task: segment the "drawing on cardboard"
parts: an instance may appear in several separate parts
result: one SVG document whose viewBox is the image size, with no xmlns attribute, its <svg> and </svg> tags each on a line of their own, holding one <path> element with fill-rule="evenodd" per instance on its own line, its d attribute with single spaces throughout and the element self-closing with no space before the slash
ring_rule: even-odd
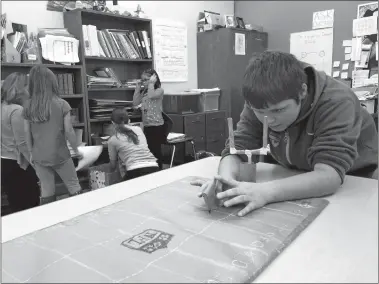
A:
<svg viewBox="0 0 379 284">
<path fill-rule="evenodd" d="M 302 52 L 301 55 L 301 60 L 305 59 L 308 55 L 318 55 L 320 57 L 324 57 L 325 55 L 325 51 L 321 50 L 323 51 L 315 52 Z"/>
<path fill-rule="evenodd" d="M 95 283 L 126 283 L 151 282 L 232 283 L 251 282 L 313 221 L 328 204 L 327 200 L 317 199 L 270 204 L 243 217 L 236 216 L 243 206 L 227 208 L 220 207 L 208 214 L 203 199 L 197 196 L 198 188 L 189 184 L 201 177 L 188 177 L 136 196 L 2 244 L 2 283 L 52 283 L 57 282 L 68 283 L 72 282 Z"/>
<path fill-rule="evenodd" d="M 162 249 L 167 248 L 168 243 L 169 243 L 174 235 L 157 230 L 149 229 L 122 242 L 122 245 L 131 249 L 143 251 L 148 253 L 152 253 L 158 250 L 158 249 Z"/>
</svg>

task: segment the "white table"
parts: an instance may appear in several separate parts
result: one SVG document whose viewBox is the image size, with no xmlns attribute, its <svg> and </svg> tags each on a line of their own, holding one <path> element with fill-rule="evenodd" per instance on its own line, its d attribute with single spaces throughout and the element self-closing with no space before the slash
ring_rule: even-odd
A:
<svg viewBox="0 0 379 284">
<path fill-rule="evenodd" d="M 328 198 L 330 203 L 317 219 L 281 254 L 274 261 L 254 282 L 302 282 L 335 282 L 378 283 L 378 182 L 374 180 L 347 176 L 344 185 L 336 194 Z M 216 173 L 220 157 L 211 157 L 129 181 L 25 211 L 2 217 L 2 243 L 111 204 L 190 175 L 194 176 L 211 177 Z M 265 164 L 258 164 L 258 182 L 286 177 L 297 173 L 275 165 Z"/>
</svg>

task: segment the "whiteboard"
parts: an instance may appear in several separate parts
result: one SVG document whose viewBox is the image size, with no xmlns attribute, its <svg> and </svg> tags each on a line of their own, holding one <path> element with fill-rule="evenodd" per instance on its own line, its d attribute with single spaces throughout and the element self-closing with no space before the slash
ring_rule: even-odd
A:
<svg viewBox="0 0 379 284">
<path fill-rule="evenodd" d="M 158 19 L 153 23 L 154 41 L 154 58 L 155 68 L 162 82 L 183 82 L 188 80 L 188 61 L 187 38 L 187 28 L 184 23 L 163 19 Z"/>
<path fill-rule="evenodd" d="M 329 28 L 325 29 L 322 29 L 296 33 L 290 34 L 290 52 L 294 55 L 300 60 L 307 63 L 313 65 L 316 69 L 320 71 L 324 71 L 327 75 L 331 76 L 332 71 L 332 67 L 333 43 L 333 28 Z"/>
</svg>

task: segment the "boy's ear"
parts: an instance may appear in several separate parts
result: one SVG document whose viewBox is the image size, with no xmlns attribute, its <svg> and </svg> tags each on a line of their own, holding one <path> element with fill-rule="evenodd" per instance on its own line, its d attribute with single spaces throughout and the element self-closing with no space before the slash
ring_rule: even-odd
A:
<svg viewBox="0 0 379 284">
<path fill-rule="evenodd" d="M 299 95 L 300 100 L 303 100 L 306 96 L 308 91 L 308 87 L 304 82 L 302 85 L 302 88 Z"/>
</svg>

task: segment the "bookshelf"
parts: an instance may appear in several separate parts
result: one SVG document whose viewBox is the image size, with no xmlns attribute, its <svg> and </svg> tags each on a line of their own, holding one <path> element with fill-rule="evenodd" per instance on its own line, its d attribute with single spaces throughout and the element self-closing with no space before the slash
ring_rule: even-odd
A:
<svg viewBox="0 0 379 284">
<path fill-rule="evenodd" d="M 74 109 L 78 109 L 78 117 L 76 121 L 73 121 L 73 127 L 78 128 L 83 130 L 83 141 L 88 144 L 90 140 L 88 134 L 88 111 L 86 110 L 87 104 L 86 94 L 84 88 L 85 84 L 82 69 L 82 65 L 70 65 L 48 64 L 41 64 L 52 70 L 56 75 L 63 74 L 71 74 L 73 81 L 72 88 L 73 86 L 73 93 L 62 94 L 60 97 L 66 100 L 70 105 Z M 31 68 L 37 64 L 30 63 L 21 63 L 5 62 L 1 62 L 1 80 L 3 80 L 10 74 L 14 72 L 19 72 L 24 74 L 28 74 Z"/>
<path fill-rule="evenodd" d="M 121 57 L 102 57 L 86 55 L 84 42 L 83 25 L 91 25 L 96 26 L 97 31 L 108 30 L 127 30 L 131 32 L 136 31 L 146 31 L 148 35 L 149 39 L 151 54 L 153 54 L 152 23 L 150 19 L 146 19 L 126 16 L 90 10 L 79 10 L 68 11 L 64 13 L 64 27 L 80 41 L 80 48 L 79 57 L 83 67 L 81 71 L 84 79 L 88 75 L 95 76 L 94 70 L 98 68 L 111 68 L 120 80 L 123 82 L 134 79 L 139 79 L 143 71 L 150 68 L 154 68 L 154 63 L 153 58 L 143 58 L 133 59 Z M 91 117 L 90 105 L 89 100 L 94 99 L 103 99 L 132 101 L 133 98 L 134 88 L 130 87 L 110 88 L 97 88 L 91 89 L 87 87 L 87 82 L 85 81 L 83 95 L 86 105 L 87 129 L 89 138 L 94 133 L 103 133 L 106 125 L 110 123 L 110 118 L 95 118 Z M 131 115 L 131 122 L 141 122 L 141 116 Z M 91 138 L 89 141 L 90 145 L 92 144 Z"/>
</svg>

